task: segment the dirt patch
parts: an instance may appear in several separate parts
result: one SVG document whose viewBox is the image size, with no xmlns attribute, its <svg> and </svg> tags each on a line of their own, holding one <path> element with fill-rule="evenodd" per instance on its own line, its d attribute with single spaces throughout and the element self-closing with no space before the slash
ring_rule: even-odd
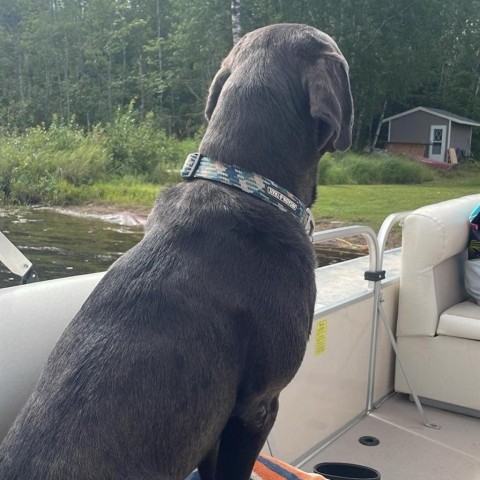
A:
<svg viewBox="0 0 480 480">
<path fill-rule="evenodd" d="M 48 209 L 59 213 L 86 218 L 92 218 L 102 220 L 107 222 L 125 226 L 145 226 L 150 210 L 142 207 L 135 207 L 126 209 L 122 209 L 116 206 L 97 205 L 89 204 L 89 205 L 62 207 L 48 207 Z"/>
</svg>

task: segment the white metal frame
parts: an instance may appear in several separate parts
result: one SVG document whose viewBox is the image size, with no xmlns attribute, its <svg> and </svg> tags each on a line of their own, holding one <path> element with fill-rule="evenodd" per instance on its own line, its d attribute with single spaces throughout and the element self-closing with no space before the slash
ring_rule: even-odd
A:
<svg viewBox="0 0 480 480">
<path fill-rule="evenodd" d="M 378 320 L 380 315 L 399 365 L 402 370 L 414 401 L 425 426 L 432 428 L 439 428 L 438 426 L 429 422 L 418 397 L 408 377 L 400 357 L 394 334 L 387 321 L 382 305 L 383 300 L 381 281 L 370 282 L 373 287 L 374 300 L 373 305 L 370 350 L 366 407 L 364 415 L 369 413 L 379 406 L 374 404 L 374 397 L 377 341 L 378 335 Z M 367 243 L 369 254 L 369 271 L 378 273 L 382 272 L 384 255 L 388 236 L 395 225 L 400 224 L 410 212 L 406 211 L 389 215 L 384 221 L 377 235 L 370 227 L 358 225 L 316 232 L 313 236 L 313 243 L 319 243 L 334 239 L 357 235 L 362 235 Z M 345 426 L 342 432 L 354 425 L 357 421 L 352 421 L 349 425 Z"/>
</svg>

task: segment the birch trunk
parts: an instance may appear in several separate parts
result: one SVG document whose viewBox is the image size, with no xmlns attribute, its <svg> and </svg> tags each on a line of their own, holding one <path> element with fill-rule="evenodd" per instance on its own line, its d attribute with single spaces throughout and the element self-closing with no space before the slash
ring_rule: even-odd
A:
<svg viewBox="0 0 480 480">
<path fill-rule="evenodd" d="M 64 65 L 64 84 L 65 88 L 66 108 L 66 119 L 68 123 L 70 120 L 70 90 L 69 67 L 69 60 L 70 62 L 69 53 L 69 49 L 68 40 L 67 36 L 64 37 L 65 45 L 65 51 L 64 49 L 65 54 Z"/>
<path fill-rule="evenodd" d="M 232 32 L 233 42 L 234 45 L 239 41 L 242 36 L 241 18 L 240 13 L 240 8 L 241 0 L 232 0 L 231 5 Z"/>
<path fill-rule="evenodd" d="M 158 54 L 158 71 L 159 93 L 159 108 L 163 111 L 163 92 L 164 88 L 163 83 L 163 57 L 162 44 L 161 42 L 162 38 L 161 23 L 160 4 L 160 0 L 157 0 L 156 6 L 157 26 L 157 32 Z"/>
</svg>

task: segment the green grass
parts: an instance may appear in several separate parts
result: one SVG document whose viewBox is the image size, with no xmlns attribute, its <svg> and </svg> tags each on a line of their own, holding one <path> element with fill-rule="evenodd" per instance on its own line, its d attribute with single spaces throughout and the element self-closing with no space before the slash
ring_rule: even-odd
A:
<svg viewBox="0 0 480 480">
<path fill-rule="evenodd" d="M 117 184 L 105 183 L 99 184 L 95 184 L 88 188 L 88 194 L 90 199 L 97 203 L 103 202 L 109 204 L 114 204 L 126 206 L 134 205 L 135 206 L 145 206 L 149 207 L 153 206 L 155 200 L 161 189 L 158 185 L 147 183 L 126 183 L 118 182 Z"/>
<path fill-rule="evenodd" d="M 86 204 L 115 206 L 120 208 L 139 207 L 146 210 L 150 209 L 153 205 L 157 196 L 163 187 L 156 184 L 139 181 L 138 179 L 126 177 L 105 182 L 98 182 L 91 185 L 73 186 L 64 182 L 60 186 L 58 198 L 52 204 L 61 205 L 79 205 Z"/>
<path fill-rule="evenodd" d="M 392 213 L 411 210 L 430 204 L 467 195 L 480 193 L 480 178 L 466 184 L 449 184 L 442 180 L 430 184 L 410 185 L 322 185 L 318 187 L 318 198 L 313 208 L 314 217 L 317 222 L 327 219 L 339 220 L 347 224 L 364 224 L 378 230 L 385 218 Z"/>
</svg>

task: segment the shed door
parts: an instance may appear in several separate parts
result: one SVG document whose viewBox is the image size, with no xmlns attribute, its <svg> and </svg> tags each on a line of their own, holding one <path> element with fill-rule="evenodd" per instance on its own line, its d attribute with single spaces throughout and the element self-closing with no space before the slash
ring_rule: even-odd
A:
<svg viewBox="0 0 480 480">
<path fill-rule="evenodd" d="M 443 125 L 440 126 L 432 125 L 430 131 L 430 137 L 429 158 L 433 160 L 444 161 L 445 159 L 446 137 L 447 127 Z"/>
</svg>

